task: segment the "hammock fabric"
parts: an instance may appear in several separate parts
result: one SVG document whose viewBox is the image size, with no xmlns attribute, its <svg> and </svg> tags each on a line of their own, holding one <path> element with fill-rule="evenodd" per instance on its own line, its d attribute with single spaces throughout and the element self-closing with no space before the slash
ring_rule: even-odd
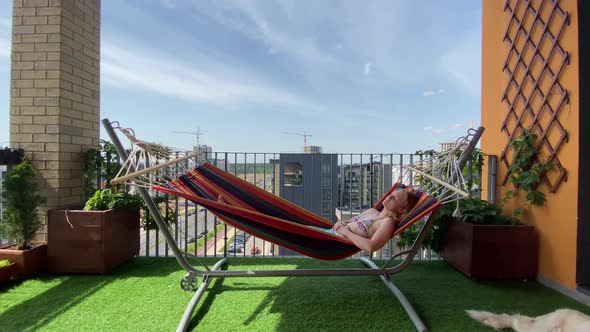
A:
<svg viewBox="0 0 590 332">
<path fill-rule="evenodd" d="M 316 227 L 328 229 L 334 226 L 331 222 L 284 199 L 279 197 L 210 164 L 206 163 L 163 185 L 153 186 L 155 190 L 187 199 L 205 207 L 216 216 L 228 224 L 262 239 L 282 246 L 310 257 L 325 260 L 336 260 L 348 257 L 361 250 L 346 238 L 324 232 Z M 424 193 L 416 191 L 420 197 L 418 203 L 402 220 L 392 236 L 396 235 L 440 206 L 440 202 Z M 394 190 L 404 185 L 397 183 L 373 206 L 378 210 L 383 209 L 382 201 Z M 218 195 L 222 195 L 224 202 L 218 202 Z"/>
</svg>

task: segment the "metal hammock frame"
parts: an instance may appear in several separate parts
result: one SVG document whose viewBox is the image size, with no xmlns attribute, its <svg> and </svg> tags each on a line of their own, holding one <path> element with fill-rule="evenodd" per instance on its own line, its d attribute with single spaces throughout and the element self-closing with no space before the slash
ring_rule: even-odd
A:
<svg viewBox="0 0 590 332">
<path fill-rule="evenodd" d="M 195 292 L 185 309 L 176 331 L 186 331 L 196 307 L 213 279 L 233 277 L 254 277 L 337 276 L 378 276 L 399 301 L 418 332 L 428 331 L 426 326 L 403 293 L 395 285 L 389 277 L 404 270 L 413 260 L 432 226 L 437 210 L 433 211 L 422 225 L 416 238 L 410 248 L 393 256 L 380 267 L 368 258 L 362 256 L 359 260 L 367 267 L 363 268 L 273 270 L 253 270 L 237 271 L 220 270 L 223 266 L 228 264 L 228 257 L 223 257 L 210 267 L 197 257 L 181 251 L 165 223 L 159 209 L 153 201 L 148 191 L 151 181 L 149 173 L 190 158 L 199 158 L 199 154 L 188 154 L 181 157 L 171 149 L 163 149 L 158 144 L 137 140 L 132 131 L 123 132 L 139 150 L 132 149 L 132 159 L 121 143 L 110 121 L 105 118 L 102 123 L 121 159 L 125 161 L 125 168 L 131 173 L 118 176 L 114 183 L 127 181 L 137 186 L 136 190 L 141 195 L 165 240 L 179 264 L 188 273 L 179 281 L 182 290 Z M 435 162 L 422 161 L 410 166 L 403 166 L 418 174 L 417 181 L 427 184 L 439 183 L 437 200 L 441 201 L 459 199 L 467 193 L 455 187 L 455 183 L 461 182 L 462 176 L 460 171 L 465 166 L 484 131 L 482 126 L 475 130 L 471 129 L 466 137 L 457 140 L 456 149 L 450 153 L 443 154 L 445 158 L 457 158 L 456 167 L 437 167 Z M 146 161 L 143 170 L 137 170 L 140 162 L 132 162 L 142 150 L 155 149 L 162 152 L 163 159 L 167 159 L 169 155 L 176 155 L 179 159 L 168 160 L 158 165 L 149 166 Z M 193 266 L 187 261 L 187 256 L 194 258 L 202 265 L 199 269 Z M 173 177 L 176 169 L 169 174 L 164 177 Z M 394 265 L 394 260 L 402 258 L 401 262 Z M 197 288 L 199 276 L 203 279 Z M 440 180 L 441 175 L 446 181 Z"/>
</svg>

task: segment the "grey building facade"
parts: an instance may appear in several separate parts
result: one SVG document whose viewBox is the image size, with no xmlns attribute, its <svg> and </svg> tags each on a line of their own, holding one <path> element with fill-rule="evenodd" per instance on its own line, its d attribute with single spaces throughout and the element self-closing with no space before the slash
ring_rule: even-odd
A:
<svg viewBox="0 0 590 332">
<path fill-rule="evenodd" d="M 335 212 L 338 205 L 338 154 L 306 153 L 287 153 L 285 154 L 280 154 L 279 159 L 270 160 L 274 165 L 274 190 L 275 194 L 328 220 L 335 222 L 336 220 Z M 279 255 L 286 255 L 293 254 L 293 252 L 279 246 L 278 251 Z"/>
<path fill-rule="evenodd" d="M 379 162 L 373 162 L 371 163 L 361 163 L 344 165 L 340 166 L 339 179 L 339 195 L 340 207 L 350 210 L 363 210 L 372 207 L 392 185 L 392 165 L 388 163 L 386 164 Z"/>
</svg>

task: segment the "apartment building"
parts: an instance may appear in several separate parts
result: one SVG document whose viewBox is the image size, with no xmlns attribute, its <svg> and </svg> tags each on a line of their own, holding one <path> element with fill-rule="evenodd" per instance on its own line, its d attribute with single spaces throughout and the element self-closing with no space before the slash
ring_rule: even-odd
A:
<svg viewBox="0 0 590 332">
<path fill-rule="evenodd" d="M 335 221 L 334 211 L 338 204 L 338 188 L 337 184 L 338 176 L 337 154 L 281 153 L 278 159 L 272 159 L 269 161 L 273 164 L 274 174 L 273 178 L 274 192 L 276 195 L 286 199 L 306 209 L 319 215 L 328 220 Z"/>
<path fill-rule="evenodd" d="M 393 168 L 391 163 L 373 162 L 368 163 L 359 163 L 340 166 L 339 177 L 339 206 L 343 210 L 363 210 L 373 206 L 392 185 Z"/>
<path fill-rule="evenodd" d="M 338 163 L 337 154 L 305 153 L 281 153 L 278 159 L 270 159 L 274 169 L 273 184 L 275 194 L 306 209 L 319 215 L 325 219 L 335 222 L 336 218 L 335 213 L 338 202 Z M 280 255 L 300 255 L 281 246 L 275 246 L 274 252 Z"/>
</svg>

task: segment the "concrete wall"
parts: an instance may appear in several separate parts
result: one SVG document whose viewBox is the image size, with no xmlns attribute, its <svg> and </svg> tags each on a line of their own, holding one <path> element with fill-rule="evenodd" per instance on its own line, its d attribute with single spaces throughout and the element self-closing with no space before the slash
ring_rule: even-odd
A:
<svg viewBox="0 0 590 332">
<path fill-rule="evenodd" d="M 42 195 L 47 197 L 46 209 L 82 204 L 82 175 L 81 152 L 87 148 L 97 146 L 99 137 L 100 29 L 100 0 L 13 0 L 13 18 L 10 112 L 10 145 L 15 148 L 23 148 L 35 167 L 40 171 Z M 44 238 L 46 231 L 42 231 L 39 237 Z"/>
</svg>

